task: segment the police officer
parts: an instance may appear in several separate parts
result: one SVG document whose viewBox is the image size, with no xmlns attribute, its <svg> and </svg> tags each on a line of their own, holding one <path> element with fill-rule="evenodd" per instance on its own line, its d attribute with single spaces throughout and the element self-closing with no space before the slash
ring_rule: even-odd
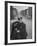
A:
<svg viewBox="0 0 37 46">
<path fill-rule="evenodd" d="M 12 30 L 10 38 L 11 36 L 11 40 L 18 39 L 26 39 L 27 35 L 26 28 L 26 23 L 25 25 L 22 21 L 22 17 L 18 18 L 18 21 L 14 22 L 12 25 Z"/>
</svg>

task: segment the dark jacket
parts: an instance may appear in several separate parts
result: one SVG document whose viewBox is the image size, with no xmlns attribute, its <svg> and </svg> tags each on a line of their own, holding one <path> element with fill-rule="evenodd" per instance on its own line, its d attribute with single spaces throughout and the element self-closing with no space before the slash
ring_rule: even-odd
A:
<svg viewBox="0 0 37 46">
<path fill-rule="evenodd" d="M 26 28 L 26 26 L 23 22 L 21 23 L 17 21 L 13 23 L 12 26 L 11 38 L 12 40 L 15 39 L 26 39 L 27 35 Z M 19 29 L 19 32 L 16 31 L 18 31 Z M 18 30 L 16 30 L 16 29 L 17 29 Z"/>
</svg>

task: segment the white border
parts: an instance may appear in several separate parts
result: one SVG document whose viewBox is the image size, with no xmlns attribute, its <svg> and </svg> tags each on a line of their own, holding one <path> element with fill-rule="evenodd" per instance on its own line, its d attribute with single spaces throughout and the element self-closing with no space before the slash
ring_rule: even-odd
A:
<svg viewBox="0 0 37 46">
<path fill-rule="evenodd" d="M 34 42 L 34 37 L 35 33 L 34 35 L 35 31 L 33 30 L 35 30 L 34 26 L 35 28 L 34 24 L 36 24 L 34 22 L 35 18 L 34 20 L 35 15 L 34 17 L 35 13 L 35 10 L 34 12 L 35 8 L 34 5 L 28 4 L 20 4 L 12 3 L 8 3 L 8 43 L 14 43 L 25 42 Z M 10 40 L 10 6 L 25 6 L 32 7 L 32 18 L 33 16 L 32 21 L 32 39 L 28 39 L 18 40 Z"/>
</svg>

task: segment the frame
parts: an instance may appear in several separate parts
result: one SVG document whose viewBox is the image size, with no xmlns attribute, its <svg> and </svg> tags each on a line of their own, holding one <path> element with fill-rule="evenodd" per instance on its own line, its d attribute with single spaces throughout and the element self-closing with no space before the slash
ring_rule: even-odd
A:
<svg viewBox="0 0 37 46">
<path fill-rule="evenodd" d="M 5 1 L 5 45 L 12 45 L 12 44 L 30 44 L 30 43 L 36 43 L 36 3 L 32 3 L 32 2 L 16 2 L 14 1 L 12 2 L 12 1 Z M 8 23 L 9 19 L 8 19 L 9 15 L 8 15 L 10 12 L 9 12 L 9 8 L 10 8 L 9 6 L 17 6 L 18 5 L 19 6 L 19 5 L 22 6 L 22 5 L 25 5 L 25 6 L 27 5 L 27 6 L 33 7 L 33 10 L 34 12 L 32 13 L 34 15 L 32 16 L 34 18 L 33 20 L 32 23 L 34 23 L 34 26 L 32 26 L 34 28 L 32 33 L 33 33 L 33 40 L 30 41 L 28 43 L 27 38 L 26 41 L 23 40 L 22 41 L 21 40 L 13 40 L 14 42 L 11 41 L 8 41 L 9 39 L 8 39 L 8 36 L 9 34 L 8 34 L 8 27 L 9 27 L 9 24 L 8 24 L 9 22 Z M 21 42 L 16 42 L 16 41 L 21 41 Z M 19 4 L 22 4 L 22 5 Z M 34 33 L 33 32 L 34 32 Z M 30 40 L 30 39 L 29 39 Z M 22 41 L 23 41 L 23 42 Z"/>
</svg>

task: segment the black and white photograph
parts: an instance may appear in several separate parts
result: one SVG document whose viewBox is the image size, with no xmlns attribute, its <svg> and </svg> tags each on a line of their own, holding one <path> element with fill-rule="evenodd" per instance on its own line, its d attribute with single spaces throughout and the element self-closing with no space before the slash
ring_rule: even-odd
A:
<svg viewBox="0 0 37 46">
<path fill-rule="evenodd" d="M 22 6 L 10 6 L 10 40 L 14 40 L 21 39 L 32 39 L 32 7 Z"/>
<path fill-rule="evenodd" d="M 35 37 L 36 39 L 35 32 L 36 32 L 35 27 L 35 15 L 36 17 L 35 10 L 35 3 L 29 3 L 23 2 L 25 3 L 21 2 L 23 3 L 19 2 L 21 3 L 17 2 L 19 3 L 15 2 L 7 2 L 6 6 L 5 9 L 6 7 L 6 12 L 7 18 L 5 17 L 7 20 L 7 30 L 6 28 L 7 32 L 6 34 L 8 35 L 6 35 L 7 37 L 6 41 L 7 39 L 6 43 L 7 42 L 8 44 L 13 43 L 11 44 L 15 44 L 18 43 L 16 44 L 21 43 L 35 43 Z"/>
</svg>

